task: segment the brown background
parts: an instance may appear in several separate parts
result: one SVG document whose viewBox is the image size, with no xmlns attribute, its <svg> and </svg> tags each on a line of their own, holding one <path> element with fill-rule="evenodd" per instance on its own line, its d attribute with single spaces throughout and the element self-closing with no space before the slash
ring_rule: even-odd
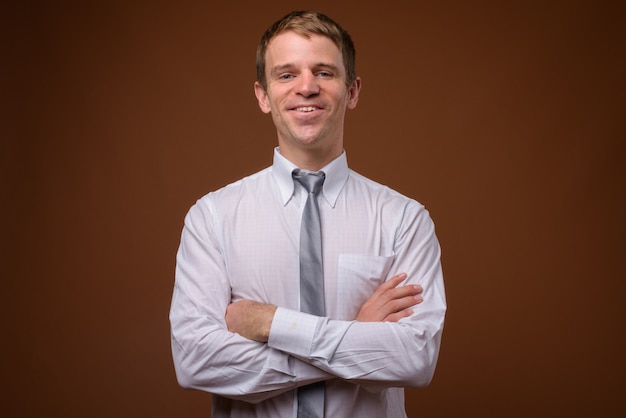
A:
<svg viewBox="0 0 626 418">
<path fill-rule="evenodd" d="M 424 203 L 433 215 L 442 247 L 449 308 L 438 370 L 430 388 L 408 391 L 407 402 L 410 417 L 590 417 L 614 417 L 624 410 L 624 254 L 626 230 L 624 188 L 624 9 L 619 1 L 386 1 L 158 2 L 3 2 L 0 12 L 2 27 L 2 129 L 1 133 L 3 322 L 1 415 L 8 417 L 208 417 L 209 394 L 179 389 L 175 380 L 169 349 L 168 310 L 173 281 L 174 259 L 184 214 L 199 196 L 270 164 L 276 137 L 269 117 L 259 112 L 253 94 L 255 46 L 263 30 L 273 21 L 295 8 L 315 8 L 334 17 L 352 33 L 358 52 L 357 66 L 364 85 L 359 106 L 347 116 L 346 147 L 351 167 Z"/>
</svg>

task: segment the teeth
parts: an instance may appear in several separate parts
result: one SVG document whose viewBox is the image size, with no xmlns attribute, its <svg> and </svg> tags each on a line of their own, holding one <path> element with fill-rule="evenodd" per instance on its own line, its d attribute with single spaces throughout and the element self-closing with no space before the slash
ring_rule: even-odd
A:
<svg viewBox="0 0 626 418">
<path fill-rule="evenodd" d="M 312 106 L 308 106 L 306 107 L 300 107 L 296 108 L 297 111 L 302 112 L 311 112 L 317 109 L 316 107 Z"/>
</svg>

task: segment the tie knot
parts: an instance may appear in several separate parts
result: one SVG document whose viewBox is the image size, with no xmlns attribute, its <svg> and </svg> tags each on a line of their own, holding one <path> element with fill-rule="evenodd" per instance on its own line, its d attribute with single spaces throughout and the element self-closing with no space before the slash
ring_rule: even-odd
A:
<svg viewBox="0 0 626 418">
<path fill-rule="evenodd" d="M 306 189 L 308 193 L 312 193 L 317 194 L 321 189 L 325 179 L 325 173 L 321 171 L 317 172 L 307 172 L 300 170 L 294 170 L 293 174 L 293 178 L 297 181 Z"/>
</svg>

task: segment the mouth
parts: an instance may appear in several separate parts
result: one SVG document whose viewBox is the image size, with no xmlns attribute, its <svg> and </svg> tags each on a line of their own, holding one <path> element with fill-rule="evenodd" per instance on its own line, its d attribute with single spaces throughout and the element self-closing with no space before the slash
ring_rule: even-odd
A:
<svg viewBox="0 0 626 418">
<path fill-rule="evenodd" d="M 312 112 L 321 109 L 315 106 L 301 106 L 293 109 L 294 111 L 304 113 L 308 113 Z"/>
</svg>

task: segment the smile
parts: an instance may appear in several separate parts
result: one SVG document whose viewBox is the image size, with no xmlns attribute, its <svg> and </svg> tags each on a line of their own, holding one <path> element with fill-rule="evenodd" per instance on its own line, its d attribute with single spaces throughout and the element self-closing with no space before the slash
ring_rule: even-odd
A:
<svg viewBox="0 0 626 418">
<path fill-rule="evenodd" d="M 298 107 L 293 110 L 300 112 L 305 112 L 305 113 L 314 111 L 318 109 L 317 107 L 313 106 L 305 106 L 301 107 Z"/>
</svg>

